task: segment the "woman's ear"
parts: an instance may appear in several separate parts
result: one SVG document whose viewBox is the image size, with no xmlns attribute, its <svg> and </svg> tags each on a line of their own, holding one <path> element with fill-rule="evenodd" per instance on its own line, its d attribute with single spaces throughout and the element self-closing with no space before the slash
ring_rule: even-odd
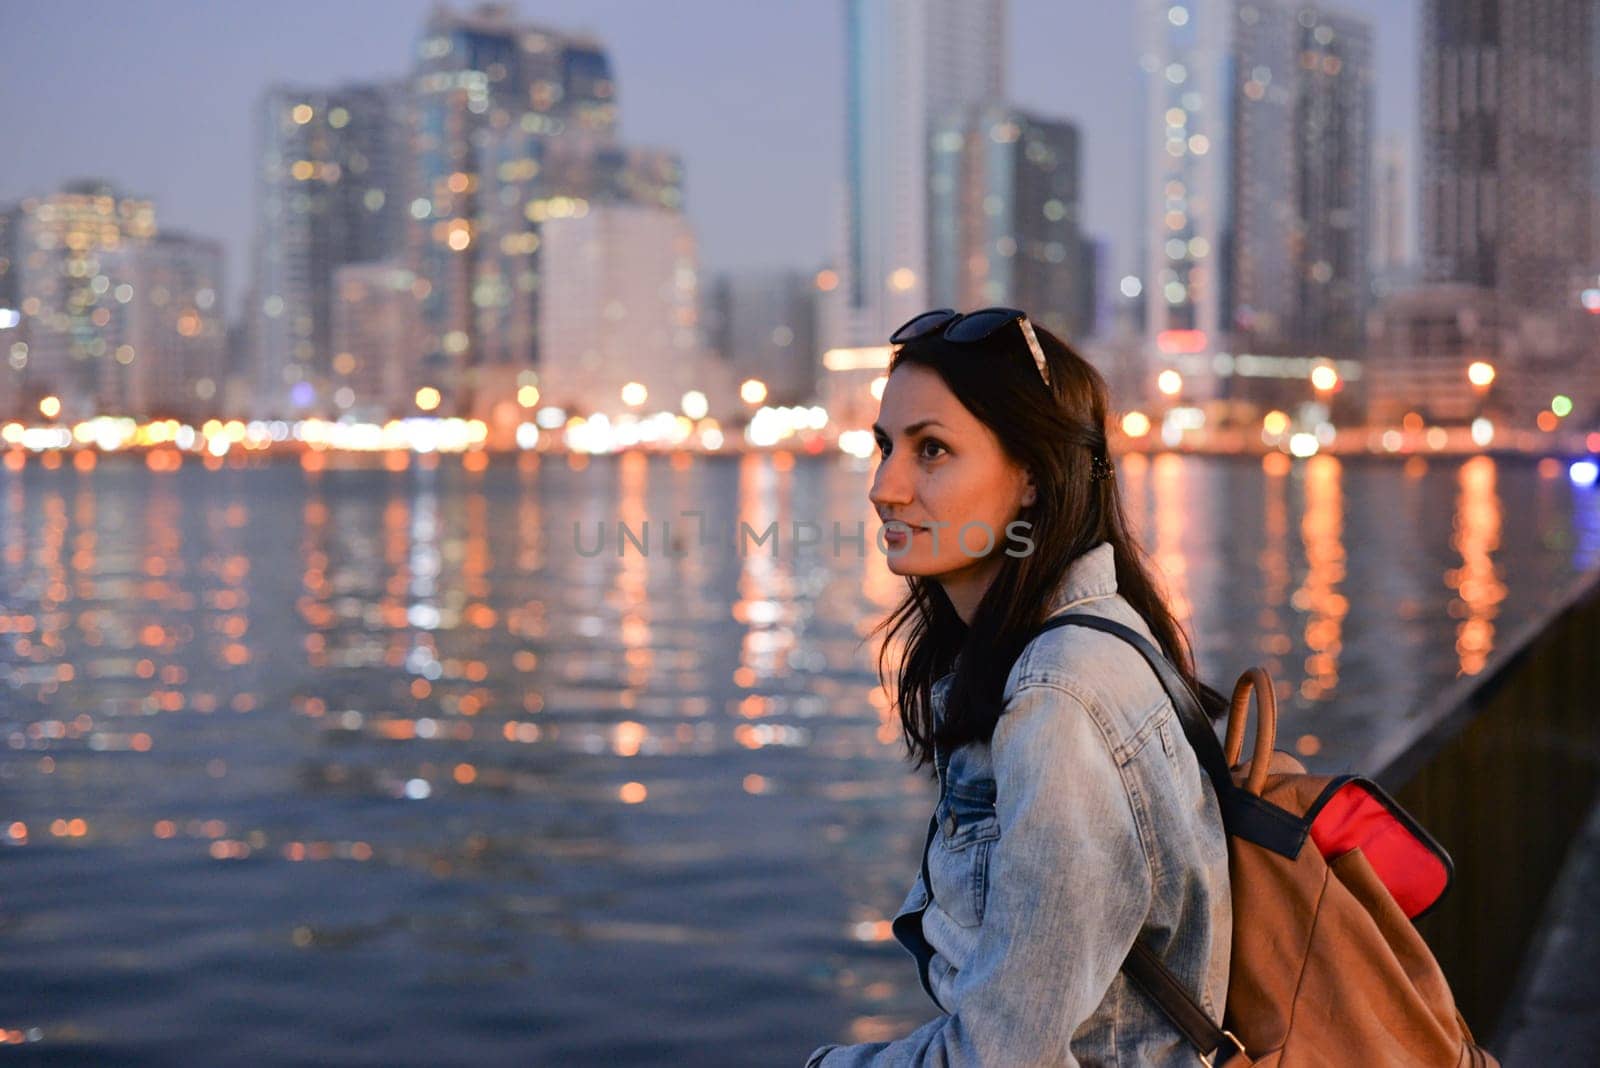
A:
<svg viewBox="0 0 1600 1068">
<path fill-rule="evenodd" d="M 1037 492 L 1032 472 L 1024 469 L 1024 487 L 1020 506 L 1025 507 L 1031 506 L 1036 502 Z"/>
</svg>

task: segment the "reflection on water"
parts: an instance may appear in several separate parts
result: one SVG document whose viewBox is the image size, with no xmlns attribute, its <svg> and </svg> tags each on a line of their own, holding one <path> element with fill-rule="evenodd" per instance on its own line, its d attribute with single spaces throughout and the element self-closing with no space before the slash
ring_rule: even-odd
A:
<svg viewBox="0 0 1600 1068">
<path fill-rule="evenodd" d="M 1304 677 L 1298 690 L 1303 698 L 1312 703 L 1337 689 L 1343 620 L 1348 612 L 1348 601 L 1338 592 L 1346 577 L 1343 526 L 1342 466 L 1338 460 L 1330 456 L 1316 456 L 1304 466 L 1305 506 L 1300 525 L 1306 564 L 1302 583 L 1291 597 L 1291 605 L 1306 617 L 1302 640 L 1308 654 L 1304 662 Z"/>
<path fill-rule="evenodd" d="M 1451 546 L 1461 555 L 1462 566 L 1446 573 L 1446 584 L 1457 592 L 1458 601 L 1451 605 L 1451 615 L 1461 620 L 1457 628 L 1455 648 L 1463 676 L 1481 672 L 1493 647 L 1495 633 L 1494 620 L 1507 591 L 1498 576 L 1493 554 L 1499 549 L 1501 522 L 1500 504 L 1496 491 L 1496 466 L 1488 457 L 1477 457 L 1460 466 L 1457 476 L 1460 491 Z"/>
<path fill-rule="evenodd" d="M 1183 459 L 1175 455 L 1157 455 L 1151 464 L 1151 510 L 1148 529 L 1154 531 L 1151 551 L 1165 582 L 1168 601 L 1175 618 L 1185 627 L 1193 626 L 1193 606 L 1188 595 L 1189 571 L 1182 534 L 1192 517 L 1192 511 L 1205 497 L 1204 488 L 1195 480 L 1183 479 Z"/>
<path fill-rule="evenodd" d="M 1263 461 L 1262 547 L 1256 556 L 1260 577 L 1260 607 L 1257 615 L 1258 639 L 1254 649 L 1257 661 L 1273 679 L 1279 702 L 1286 701 L 1284 659 L 1293 649 L 1294 643 L 1287 630 L 1290 592 L 1293 580 L 1288 550 L 1289 509 L 1287 497 L 1287 484 L 1291 466 L 1281 454 L 1272 454 Z M 1321 746 L 1314 734 L 1304 734 L 1294 748 L 1302 755 L 1313 755 Z"/>
<path fill-rule="evenodd" d="M 254 468 L 164 459 L 9 465 L 0 478 L 0 667 L 9 692 L 0 716 L 0 990 L 0 1042 L 37 1042 L 62 1059 L 192 1061 L 226 1047 L 241 1061 L 432 1063 L 797 1063 L 819 1041 L 891 1038 L 931 1015 L 887 922 L 907 888 L 932 786 L 905 771 L 893 705 L 877 683 L 869 633 L 904 590 L 874 547 L 867 469 L 829 457 L 383 458 L 370 470 L 339 470 L 315 453 L 303 464 Z M 1532 466 L 1501 461 L 1214 460 L 1129 456 L 1118 474 L 1130 509 L 1214 683 L 1261 662 L 1278 681 L 1284 736 L 1316 768 L 1360 767 L 1377 740 L 1456 676 L 1480 672 L 1500 641 L 1600 558 L 1596 494 Z M 822 541 L 796 552 L 795 522 L 819 523 Z M 605 551 L 579 553 L 576 532 L 605 529 Z"/>
</svg>

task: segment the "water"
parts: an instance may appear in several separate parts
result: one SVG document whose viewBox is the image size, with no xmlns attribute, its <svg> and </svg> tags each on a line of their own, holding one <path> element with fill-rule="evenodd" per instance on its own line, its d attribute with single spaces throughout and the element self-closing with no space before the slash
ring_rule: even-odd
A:
<svg viewBox="0 0 1600 1068">
<path fill-rule="evenodd" d="M 933 787 L 907 772 L 864 637 L 902 589 L 870 547 L 701 546 L 695 509 L 713 540 L 802 520 L 875 530 L 863 470 L 836 458 L 606 458 L 585 462 L 527 456 L 471 471 L 459 460 L 415 462 L 400 470 L 307 470 L 293 464 L 152 472 L 133 460 L 0 473 L 0 843 L 0 1033 L 21 1063 L 478 1064 L 798 1064 L 818 1043 L 893 1038 L 933 1015 L 886 923 L 909 885 Z M 1470 672 L 1600 557 L 1600 503 L 1552 469 L 1507 460 L 1272 463 L 1170 456 L 1127 459 L 1118 477 L 1214 682 L 1261 662 L 1281 685 L 1284 744 L 1319 769 L 1359 768 L 1446 684 Z M 615 549 L 616 522 L 637 533 L 650 520 L 649 554 Z M 585 556 L 601 524 L 612 537 L 603 553 Z"/>
</svg>

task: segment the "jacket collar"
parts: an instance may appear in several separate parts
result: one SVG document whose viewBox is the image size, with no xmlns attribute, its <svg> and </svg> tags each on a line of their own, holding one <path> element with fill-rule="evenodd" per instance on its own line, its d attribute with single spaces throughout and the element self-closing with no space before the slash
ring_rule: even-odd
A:
<svg viewBox="0 0 1600 1068">
<path fill-rule="evenodd" d="M 1045 618 L 1050 618 L 1086 601 L 1112 596 L 1117 593 L 1114 554 L 1114 548 L 1110 542 L 1102 542 L 1073 560 L 1052 594 L 1046 601 Z M 960 666 L 962 657 L 958 652 L 950 670 L 934 682 L 936 719 L 942 719 L 943 691 L 947 689 Z"/>
<path fill-rule="evenodd" d="M 1073 561 L 1047 603 L 1046 618 L 1056 615 L 1083 601 L 1111 596 L 1117 592 L 1113 545 L 1109 542 L 1102 542 Z"/>
</svg>

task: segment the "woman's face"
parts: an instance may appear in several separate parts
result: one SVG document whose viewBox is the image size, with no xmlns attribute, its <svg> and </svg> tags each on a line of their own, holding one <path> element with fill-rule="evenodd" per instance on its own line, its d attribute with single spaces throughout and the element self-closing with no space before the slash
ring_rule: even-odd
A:
<svg viewBox="0 0 1600 1068">
<path fill-rule="evenodd" d="M 886 526 L 880 545 L 886 548 L 889 566 L 895 574 L 938 579 L 958 608 L 974 608 L 1003 559 L 1004 549 L 1021 552 L 1027 545 L 1008 538 L 1006 527 L 1036 495 L 1029 472 L 1006 456 L 996 435 L 960 403 L 936 372 L 915 364 L 903 364 L 891 374 L 881 397 L 879 418 L 873 429 L 881 455 L 868 497 Z"/>
</svg>

